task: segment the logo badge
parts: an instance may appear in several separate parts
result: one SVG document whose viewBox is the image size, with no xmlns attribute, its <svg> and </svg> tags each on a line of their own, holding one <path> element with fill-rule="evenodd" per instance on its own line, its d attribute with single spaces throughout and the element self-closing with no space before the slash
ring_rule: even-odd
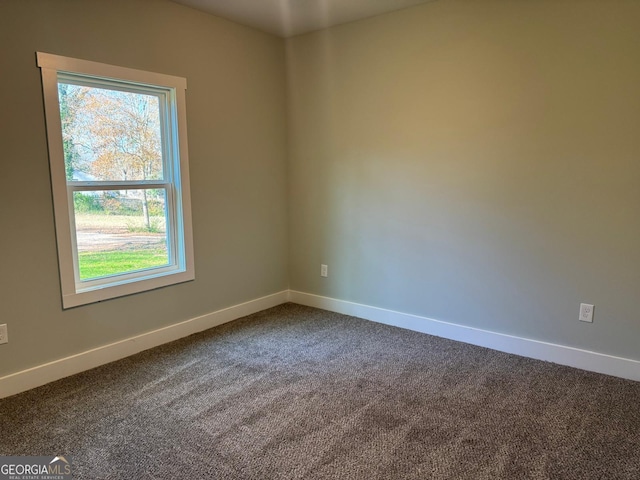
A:
<svg viewBox="0 0 640 480">
<path fill-rule="evenodd" d="M 72 468 L 70 460 L 63 456 L 58 455 L 53 457 L 49 456 L 0 456 L 0 480 L 72 480 Z"/>
</svg>

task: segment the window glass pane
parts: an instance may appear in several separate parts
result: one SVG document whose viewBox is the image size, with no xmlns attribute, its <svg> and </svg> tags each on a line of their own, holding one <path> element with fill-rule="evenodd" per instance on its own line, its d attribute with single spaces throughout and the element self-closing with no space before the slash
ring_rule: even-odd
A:
<svg viewBox="0 0 640 480">
<path fill-rule="evenodd" d="M 90 191 L 74 192 L 74 205 L 79 272 L 81 281 L 163 266 L 169 265 L 168 239 L 166 227 L 167 212 L 165 198 L 165 189 L 131 189 L 120 191 Z"/>
<path fill-rule="evenodd" d="M 117 181 L 158 180 L 163 178 L 162 141 L 160 118 L 160 105 L 159 96 L 58 82 L 58 92 L 62 130 L 65 167 L 67 180 L 82 181 Z"/>
</svg>

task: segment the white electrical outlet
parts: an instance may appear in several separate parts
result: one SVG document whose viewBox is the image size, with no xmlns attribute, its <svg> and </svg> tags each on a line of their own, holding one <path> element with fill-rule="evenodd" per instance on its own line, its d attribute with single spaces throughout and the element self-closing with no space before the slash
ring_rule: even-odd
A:
<svg viewBox="0 0 640 480">
<path fill-rule="evenodd" d="M 320 275 L 323 277 L 328 277 L 328 266 L 324 264 L 321 264 L 321 271 Z"/>
<path fill-rule="evenodd" d="M 581 303 L 580 305 L 580 309 L 579 320 L 585 322 L 593 322 L 593 315 L 594 305 Z"/>
<path fill-rule="evenodd" d="M 6 324 L 2 324 L 1 326 L 0 324 L 0 344 L 3 344 L 8 343 L 8 335 L 7 326 Z"/>
</svg>

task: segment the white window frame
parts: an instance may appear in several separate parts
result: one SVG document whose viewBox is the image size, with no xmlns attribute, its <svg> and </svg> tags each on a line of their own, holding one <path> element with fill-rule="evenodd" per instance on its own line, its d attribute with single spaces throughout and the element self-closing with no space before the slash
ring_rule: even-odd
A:
<svg viewBox="0 0 640 480">
<path fill-rule="evenodd" d="M 186 79 L 179 77 L 37 52 L 37 64 L 41 70 L 50 165 L 63 309 L 141 292 L 195 279 L 189 180 L 185 99 Z M 106 88 L 111 84 L 116 88 L 137 93 L 154 94 L 160 98 L 163 134 L 164 181 L 68 181 L 66 177 L 58 89 L 59 78 L 66 83 L 74 78 Z M 167 234 L 169 265 L 89 280 L 80 280 L 77 255 L 73 195 L 74 191 L 112 190 L 116 187 L 164 189 L 168 215 Z"/>
</svg>

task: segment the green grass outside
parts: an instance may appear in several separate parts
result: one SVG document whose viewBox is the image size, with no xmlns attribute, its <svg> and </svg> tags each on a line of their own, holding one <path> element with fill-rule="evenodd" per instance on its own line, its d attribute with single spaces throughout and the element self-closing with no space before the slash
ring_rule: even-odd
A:
<svg viewBox="0 0 640 480">
<path fill-rule="evenodd" d="M 139 250 L 123 251 L 87 252 L 79 252 L 79 267 L 81 280 L 85 280 L 104 276 L 130 272 L 143 269 L 168 265 L 168 260 L 167 251 L 164 249 L 137 249 Z"/>
</svg>

